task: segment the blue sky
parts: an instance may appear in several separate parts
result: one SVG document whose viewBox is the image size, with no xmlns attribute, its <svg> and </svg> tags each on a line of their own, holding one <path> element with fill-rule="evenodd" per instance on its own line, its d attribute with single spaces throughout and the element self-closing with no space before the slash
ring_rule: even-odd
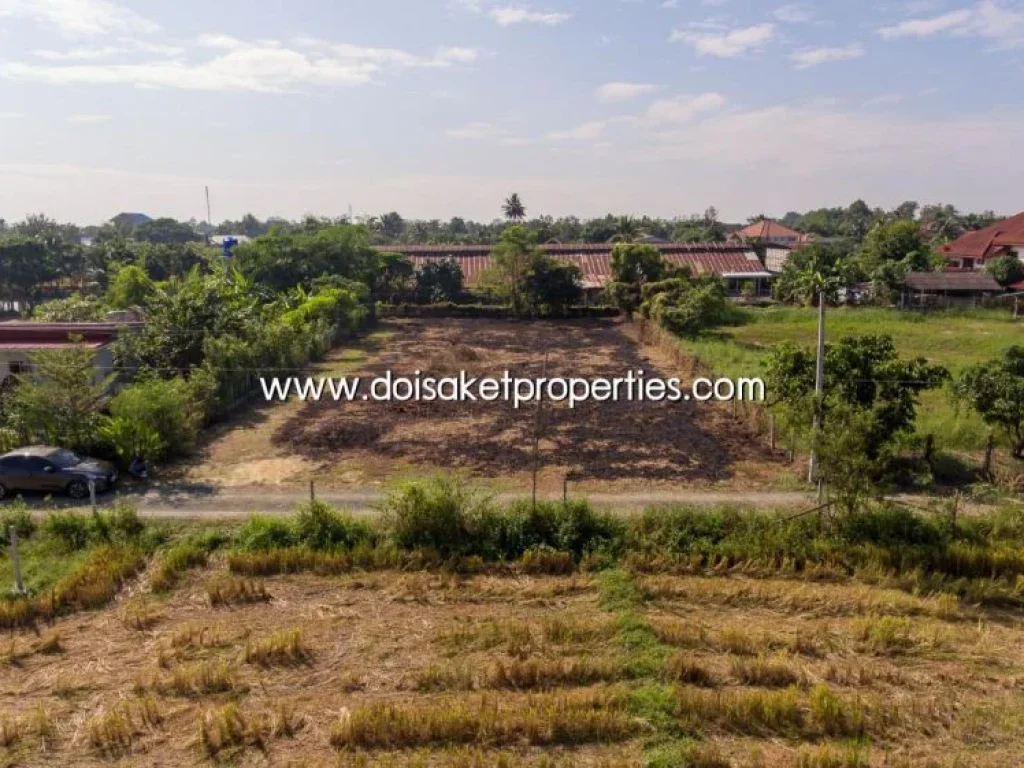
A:
<svg viewBox="0 0 1024 768">
<path fill-rule="evenodd" d="M 726 0 L 297 0 L 148 0 L 0 0 L 0 216 L 12 221 L 34 211 L 81 223 L 99 222 L 122 210 L 204 219 L 203 185 L 211 186 L 214 220 L 254 213 L 285 216 L 383 213 L 395 209 L 410 217 L 496 217 L 502 196 L 518 190 L 533 214 L 591 216 L 607 212 L 688 215 L 714 204 L 728 220 L 866 199 L 873 205 L 894 205 L 905 199 L 1016 213 L 1024 201 L 1024 0 L 912 0 L 905 2 Z"/>
</svg>

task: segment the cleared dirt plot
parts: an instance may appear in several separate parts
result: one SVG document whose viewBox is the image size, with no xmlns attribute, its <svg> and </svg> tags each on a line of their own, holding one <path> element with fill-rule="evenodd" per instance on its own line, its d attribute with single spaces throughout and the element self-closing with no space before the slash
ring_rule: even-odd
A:
<svg viewBox="0 0 1024 768">
<path fill-rule="evenodd" d="M 495 567 L 464 575 L 443 571 L 353 570 L 332 575 L 253 576 L 247 573 L 262 558 L 215 554 L 206 565 L 178 572 L 174 587 L 153 592 L 154 564 L 101 611 L 74 614 L 6 637 L 0 659 L 0 756 L 8 765 L 169 765 L 680 766 L 1008 766 L 1023 761 L 1024 635 L 1016 615 L 854 583 L 816 583 L 780 578 L 751 579 L 735 573 L 647 576 L 618 569 L 553 576 Z"/>
<path fill-rule="evenodd" d="M 509 402 L 356 402 L 309 402 L 277 420 L 272 431 L 275 447 L 319 464 L 318 478 L 367 483 L 401 473 L 409 467 L 464 471 L 477 477 L 500 479 L 513 486 L 523 486 L 533 465 L 533 442 L 538 416 L 535 403 L 516 408 Z M 546 486 L 560 489 L 563 476 L 591 490 L 724 483 L 735 480 L 751 485 L 780 469 L 779 461 L 737 429 L 723 408 L 699 403 L 584 402 L 571 409 L 565 403 L 546 402 L 540 415 L 539 467 Z M 612 321 L 550 322 L 515 322 L 478 319 L 398 321 L 387 324 L 393 333 L 353 374 L 368 379 L 390 371 L 395 376 L 451 376 L 465 370 L 469 376 L 557 377 L 616 378 L 641 369 L 648 378 L 677 375 L 651 350 L 638 345 L 620 323 Z"/>
</svg>

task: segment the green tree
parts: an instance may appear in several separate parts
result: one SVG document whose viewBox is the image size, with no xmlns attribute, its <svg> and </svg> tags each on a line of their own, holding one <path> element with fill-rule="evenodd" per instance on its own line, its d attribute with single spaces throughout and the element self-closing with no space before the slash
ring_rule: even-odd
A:
<svg viewBox="0 0 1024 768">
<path fill-rule="evenodd" d="M 446 259 L 446 260 L 426 262 L 415 273 L 415 290 L 417 301 L 424 303 L 440 303 L 457 301 L 463 291 L 464 274 L 460 264 L 456 260 Z"/>
<path fill-rule="evenodd" d="M 619 243 L 612 249 L 610 265 L 611 269 L 611 281 L 606 289 L 611 301 L 629 315 L 638 310 L 643 300 L 642 291 L 644 284 L 659 281 L 666 277 L 668 271 L 666 263 L 660 251 L 654 246 L 643 244 Z"/>
<path fill-rule="evenodd" d="M 142 380 L 121 390 L 109 403 L 110 416 L 115 420 L 114 430 L 122 441 L 127 434 L 136 443 L 137 455 L 156 460 L 187 453 L 194 447 L 203 418 L 203 411 L 196 402 L 188 382 L 178 377 L 162 379 L 154 377 Z"/>
<path fill-rule="evenodd" d="M 526 209 L 518 194 L 513 192 L 504 202 L 502 208 L 504 214 L 507 219 L 517 225 L 526 219 Z"/>
<path fill-rule="evenodd" d="M 156 291 L 155 285 L 143 269 L 134 265 L 126 265 L 119 269 L 111 281 L 106 294 L 106 302 L 114 309 L 125 309 L 144 306 Z"/>
<path fill-rule="evenodd" d="M 517 314 L 525 309 L 523 294 L 524 290 L 523 282 L 529 269 L 539 254 L 534 236 L 518 224 L 503 232 L 499 242 L 492 252 L 495 267 L 510 298 L 513 309 Z"/>
<path fill-rule="evenodd" d="M 1005 351 L 1003 358 L 971 366 L 964 371 L 955 383 L 953 390 L 956 399 L 977 411 L 985 422 L 1004 431 L 1010 442 L 1013 456 L 1017 459 L 1024 459 L 1024 346 L 1012 346 Z"/>
<path fill-rule="evenodd" d="M 639 221 L 635 218 L 627 215 L 618 217 L 615 224 L 615 234 L 609 239 L 613 242 L 622 243 L 631 243 L 638 239 L 641 235 L 641 229 Z"/>
<path fill-rule="evenodd" d="M 644 284 L 642 289 L 643 301 L 641 311 L 643 315 L 657 322 L 672 333 L 682 336 L 694 336 L 723 322 L 727 316 L 728 308 L 724 283 L 715 276 L 693 279 L 680 275 L 658 282 Z"/>
<path fill-rule="evenodd" d="M 582 298 L 582 275 L 577 265 L 564 263 L 540 254 L 529 265 L 525 273 L 523 284 L 524 300 L 534 312 L 545 315 L 562 315 Z"/>
<path fill-rule="evenodd" d="M 104 320 L 106 313 L 106 309 L 99 301 L 92 297 L 84 296 L 77 293 L 63 299 L 57 299 L 37 305 L 32 312 L 32 318 L 44 322 L 92 322 Z"/>
<path fill-rule="evenodd" d="M 102 422 L 102 411 L 113 375 L 98 376 L 95 349 L 80 343 L 81 338 L 70 337 L 75 346 L 34 352 L 31 356 L 31 373 L 18 375 L 9 405 L 9 426 L 17 432 L 25 443 L 37 442 L 86 451 L 95 445 L 97 430 Z"/>
<path fill-rule="evenodd" d="M 1018 258 L 1014 256 L 1002 256 L 987 263 L 987 270 L 1001 285 L 1005 287 L 1019 282 L 1024 281 L 1024 263 Z"/>
<path fill-rule="evenodd" d="M 854 270 L 852 264 L 843 251 L 834 247 L 818 244 L 813 244 L 791 252 L 774 286 L 774 292 L 777 299 L 786 302 L 800 303 L 809 306 L 815 305 L 820 294 L 825 293 L 827 301 L 834 304 L 838 299 L 839 289 L 852 282 Z"/>
<path fill-rule="evenodd" d="M 822 419 L 827 428 L 831 410 L 840 407 L 871 412 L 871 426 L 865 437 L 868 459 L 877 460 L 897 437 L 913 432 L 918 397 L 921 392 L 940 386 L 950 375 L 944 367 L 930 364 L 923 358 L 904 359 L 899 356 L 891 337 L 883 335 L 868 335 L 859 337 L 845 336 L 835 343 L 826 345 L 824 396 L 822 402 Z M 780 407 L 794 426 L 807 426 L 813 407 L 816 360 L 815 350 L 785 343 L 776 347 L 766 359 L 767 383 L 771 405 Z"/>
<path fill-rule="evenodd" d="M 139 224 L 134 230 L 133 235 L 136 240 L 157 244 L 175 244 L 179 245 L 202 240 L 201 236 L 196 233 L 189 224 L 169 218 L 160 218 Z"/>
</svg>

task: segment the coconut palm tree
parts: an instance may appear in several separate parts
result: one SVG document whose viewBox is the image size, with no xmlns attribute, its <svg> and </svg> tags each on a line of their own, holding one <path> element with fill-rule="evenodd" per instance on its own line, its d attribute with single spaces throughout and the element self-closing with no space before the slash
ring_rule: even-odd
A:
<svg viewBox="0 0 1024 768">
<path fill-rule="evenodd" d="M 620 242 L 631 243 L 635 241 L 643 234 L 640 227 L 640 223 L 636 218 L 626 215 L 617 218 L 615 224 L 615 234 L 611 237 L 610 242 Z"/>
<path fill-rule="evenodd" d="M 512 193 L 510 197 L 506 199 L 502 207 L 505 217 L 514 223 L 519 223 L 526 219 L 526 209 L 519 196 L 518 193 Z"/>
</svg>

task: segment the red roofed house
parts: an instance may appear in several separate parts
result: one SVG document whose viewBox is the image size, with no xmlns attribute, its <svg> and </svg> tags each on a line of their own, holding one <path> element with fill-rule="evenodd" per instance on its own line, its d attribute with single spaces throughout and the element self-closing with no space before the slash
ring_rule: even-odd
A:
<svg viewBox="0 0 1024 768">
<path fill-rule="evenodd" d="M 31 355 L 40 350 L 64 348 L 83 345 L 95 351 L 94 363 L 96 370 L 96 380 L 101 381 L 114 370 L 113 344 L 124 324 L 104 323 L 49 323 L 14 320 L 0 323 L 0 385 L 11 375 L 25 372 L 31 368 Z M 81 341 L 72 341 L 73 337 L 81 337 Z"/>
<path fill-rule="evenodd" d="M 688 266 L 694 275 L 715 274 L 723 278 L 730 293 L 740 295 L 747 284 L 753 287 L 756 295 L 769 295 L 773 274 L 767 271 L 755 252 L 742 243 L 650 243 L 662 253 L 666 261 L 677 266 Z M 416 268 L 432 261 L 457 261 L 462 268 L 466 286 L 470 288 L 477 284 L 483 271 L 493 265 L 490 245 L 440 245 L 432 246 L 397 244 L 377 247 L 378 251 L 402 254 L 409 258 Z M 611 258 L 612 244 L 581 243 L 577 244 L 545 244 L 539 247 L 547 255 L 560 261 L 575 264 L 581 270 L 583 289 L 589 293 L 600 291 L 611 281 Z"/>
<path fill-rule="evenodd" d="M 803 234 L 769 219 L 763 219 L 733 233 L 729 237 L 729 241 L 744 241 L 757 240 L 794 247 L 811 241 L 808 235 Z"/>
<path fill-rule="evenodd" d="M 958 270 L 980 270 L 985 268 L 986 262 L 1004 256 L 1014 256 L 1024 261 L 1024 211 L 1014 216 L 979 230 L 966 233 L 955 241 L 939 248 L 939 252 L 945 255 L 950 269 Z"/>
</svg>

